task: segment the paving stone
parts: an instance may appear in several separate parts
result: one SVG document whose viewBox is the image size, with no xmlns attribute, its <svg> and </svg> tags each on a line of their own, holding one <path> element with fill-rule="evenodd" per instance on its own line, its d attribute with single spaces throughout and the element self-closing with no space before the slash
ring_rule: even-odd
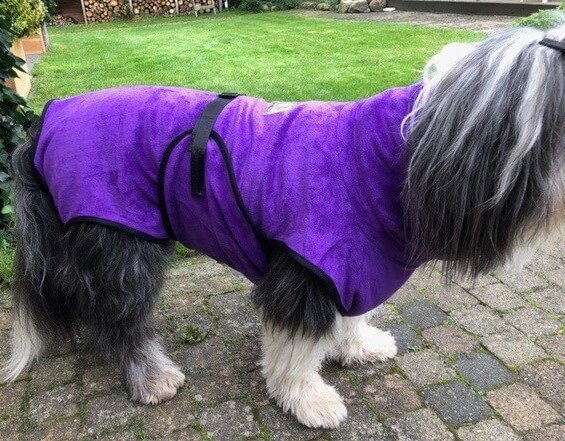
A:
<svg viewBox="0 0 565 441">
<path fill-rule="evenodd" d="M 201 418 L 201 423 L 208 436 L 213 440 L 232 440 L 250 438 L 259 434 L 259 428 L 257 424 L 254 420 L 251 408 L 240 401 L 229 401 L 203 411 Z"/>
<path fill-rule="evenodd" d="M 365 395 L 369 397 L 379 415 L 385 418 L 399 415 L 407 411 L 415 410 L 421 406 L 420 398 L 409 381 L 408 381 L 398 374 L 393 374 L 380 378 L 373 378 L 363 385 L 362 390 Z"/>
<path fill-rule="evenodd" d="M 553 333 L 559 330 L 562 326 L 560 322 L 547 316 L 548 315 L 536 308 L 529 307 L 527 308 L 522 308 L 504 315 L 504 319 L 523 332 L 528 335 L 536 337 Z"/>
<path fill-rule="evenodd" d="M 459 357 L 456 363 L 457 370 L 473 385 L 480 389 L 490 389 L 510 383 L 516 378 L 498 359 L 489 354 L 481 353 L 473 353 L 471 354 L 464 354 Z"/>
<path fill-rule="evenodd" d="M 404 303 L 411 302 L 416 300 L 423 299 L 424 296 L 422 292 L 415 289 L 411 283 L 406 283 L 398 290 L 395 293 L 388 301 L 389 304 L 393 304 L 397 306 Z"/>
<path fill-rule="evenodd" d="M 242 386 L 245 391 L 255 405 L 260 406 L 266 406 L 271 402 L 267 392 L 265 379 L 263 377 L 260 370 L 258 369 L 250 372 L 244 372 L 240 374 Z"/>
<path fill-rule="evenodd" d="M 83 382 L 85 395 L 91 395 L 96 393 L 114 391 L 125 391 L 125 390 L 118 367 L 113 364 L 96 364 L 86 369 L 83 376 Z"/>
<path fill-rule="evenodd" d="M 268 406 L 260 411 L 261 420 L 270 433 L 270 441 L 298 440 L 310 440 L 316 438 L 321 434 L 321 430 L 308 428 L 298 423 L 294 417 L 284 412 L 279 408 L 274 406 Z"/>
<path fill-rule="evenodd" d="M 10 339 L 10 331 L 6 330 L 0 330 L 0 360 L 4 360 L 8 358 L 9 357 Z"/>
<path fill-rule="evenodd" d="M 21 406 L 24 397 L 26 384 L 24 381 L 16 383 L 0 386 L 0 396 L 2 397 L 0 400 L 0 416 L 14 415 L 18 413 Z"/>
<path fill-rule="evenodd" d="M 563 441 L 565 438 L 565 425 L 554 425 L 546 427 L 540 429 L 527 432 L 525 437 L 527 441 Z"/>
<path fill-rule="evenodd" d="M 403 370 L 410 380 L 420 386 L 443 380 L 450 379 L 455 377 L 455 372 L 452 368 L 448 367 L 442 359 L 437 354 L 430 350 L 424 350 L 414 353 L 409 353 L 397 358 L 397 365 Z"/>
<path fill-rule="evenodd" d="M 171 400 L 156 406 L 143 406 L 139 409 L 142 412 L 145 430 L 148 435 L 153 438 L 159 439 L 170 434 L 175 431 L 187 428 L 196 421 L 193 409 L 191 405 L 191 398 L 189 394 L 181 391 Z"/>
<path fill-rule="evenodd" d="M 447 312 L 453 311 L 454 309 L 467 308 L 478 304 L 479 302 L 475 297 L 471 295 L 462 288 L 456 285 L 447 286 L 437 280 L 426 283 L 423 283 L 415 281 L 414 284 L 417 291 L 421 293 L 421 297 L 424 297 L 429 300 L 441 309 Z"/>
<path fill-rule="evenodd" d="M 120 430 L 114 431 L 112 433 L 102 434 L 96 436 L 96 440 L 107 441 L 137 441 L 138 437 L 128 429 L 124 429 Z"/>
<path fill-rule="evenodd" d="M 546 272 L 554 270 L 560 268 L 562 264 L 560 259 L 545 253 L 541 252 L 537 252 L 532 260 L 528 263 L 527 268 L 532 270 L 535 272 L 541 272 L 542 277 L 545 277 Z M 565 280 L 564 278 L 560 280 Z"/>
<path fill-rule="evenodd" d="M 132 402 L 127 399 L 125 395 L 119 394 L 104 396 L 91 399 L 86 405 L 87 413 L 87 424 L 89 433 L 93 433 L 118 426 L 123 426 L 130 422 L 135 415 L 139 412 L 139 408 L 134 407 Z"/>
<path fill-rule="evenodd" d="M 418 348 L 422 346 L 422 339 L 410 328 L 406 325 L 402 323 L 387 323 L 381 328 L 386 331 L 390 331 L 395 338 L 397 347 L 398 354 L 402 354 L 410 349 L 414 349 Z"/>
<path fill-rule="evenodd" d="M 526 305 L 525 301 L 518 295 L 505 285 L 501 283 L 497 283 L 484 287 L 476 288 L 471 291 L 472 294 L 489 307 L 503 311 L 518 307 L 522 307 Z"/>
<path fill-rule="evenodd" d="M 70 356 L 46 359 L 43 359 L 33 367 L 31 385 L 35 388 L 45 389 L 55 384 L 60 384 L 68 382 L 74 378 L 75 374 L 74 366 L 76 362 L 76 357 L 72 355 Z"/>
<path fill-rule="evenodd" d="M 221 334 L 227 336 L 250 335 L 260 335 L 261 331 L 261 325 L 257 310 L 251 305 L 248 292 L 236 292 L 210 298 L 209 303 L 213 313 L 218 317 L 220 325 Z"/>
<path fill-rule="evenodd" d="M 356 387 L 351 380 L 353 376 L 356 382 L 362 381 L 361 376 L 357 374 L 355 370 L 349 367 L 343 367 L 335 363 L 326 363 L 321 372 L 322 378 L 330 385 L 334 386 L 337 391 L 343 399 L 346 406 L 353 406 L 361 400 L 361 397 Z M 357 366 L 365 366 L 370 365 L 373 363 L 368 363 Z M 378 376 L 381 374 L 377 373 L 374 375 Z"/>
<path fill-rule="evenodd" d="M 565 268 L 561 262 L 559 264 L 559 268 L 551 271 L 548 271 L 544 272 L 543 276 L 548 280 L 554 284 L 562 287 L 565 281 Z"/>
<path fill-rule="evenodd" d="M 520 383 L 516 383 L 497 390 L 492 391 L 488 393 L 488 399 L 490 404 L 502 417 L 507 422 L 513 427 L 518 430 L 530 430 L 539 428 L 545 425 L 553 423 L 559 420 L 559 414 L 548 404 L 541 399 L 539 397 L 532 388 Z"/>
<path fill-rule="evenodd" d="M 509 426 L 498 420 L 485 420 L 470 426 L 460 428 L 457 433 L 461 441 L 518 441 L 521 439 Z"/>
<path fill-rule="evenodd" d="M 565 293 L 561 289 L 555 288 L 548 289 L 538 292 L 531 294 L 531 298 L 538 306 L 554 313 L 565 314 Z M 565 280 L 561 282 L 565 285 Z"/>
<path fill-rule="evenodd" d="M 453 435 L 435 413 L 428 409 L 421 409 L 396 418 L 387 420 L 387 422 L 398 437 L 398 441 L 447 441 L 455 439 Z"/>
<path fill-rule="evenodd" d="M 0 420 L 0 440 L 5 441 L 19 441 L 20 439 L 19 428 L 21 423 L 18 419 Z"/>
<path fill-rule="evenodd" d="M 159 438 L 160 441 L 200 441 L 203 439 L 199 432 L 192 428 L 187 428 L 180 430 Z"/>
<path fill-rule="evenodd" d="M 427 329 L 423 331 L 423 336 L 437 347 L 443 354 L 450 355 L 470 351 L 475 349 L 479 346 L 479 342 L 474 338 L 455 325 L 448 324 L 450 325 L 443 325 L 433 328 Z"/>
<path fill-rule="evenodd" d="M 370 325 L 379 327 L 384 324 L 390 322 L 394 321 L 398 321 L 400 317 L 391 307 L 391 306 L 387 304 L 383 304 L 376 308 L 371 315 L 370 319 L 367 321 Z"/>
<path fill-rule="evenodd" d="M 555 356 L 560 359 L 560 361 L 565 363 L 565 334 L 561 333 L 556 335 L 538 338 L 536 341 L 537 344 L 545 349 L 549 353 Z"/>
<path fill-rule="evenodd" d="M 213 368 L 217 366 L 225 365 L 228 363 L 227 356 L 227 351 L 224 345 L 218 337 L 210 337 L 199 343 L 189 345 L 185 345 L 181 348 L 180 355 L 180 363 L 184 371 L 196 371 Z"/>
<path fill-rule="evenodd" d="M 34 421 L 39 423 L 56 417 L 69 416 L 77 413 L 78 407 L 76 403 L 77 395 L 75 385 L 66 385 L 44 392 L 38 394 L 30 400 L 30 418 Z"/>
<path fill-rule="evenodd" d="M 491 309 L 482 305 L 476 305 L 476 306 L 462 310 L 454 311 L 452 315 L 459 325 L 471 332 L 478 335 L 482 336 L 504 331 L 511 327 Z"/>
<path fill-rule="evenodd" d="M 548 282 L 536 275 L 530 271 L 526 270 L 523 270 L 515 273 L 509 272 L 501 272 L 496 274 L 495 276 L 511 288 L 516 292 L 529 292 L 548 286 Z"/>
<path fill-rule="evenodd" d="M 262 345 L 260 339 L 254 336 L 247 336 L 234 341 L 230 342 L 228 350 L 231 362 L 232 361 L 236 369 L 249 372 L 260 368 L 261 366 Z"/>
<path fill-rule="evenodd" d="M 348 418 L 342 423 L 338 429 L 331 431 L 331 439 L 335 441 L 393 441 L 394 437 L 376 418 L 372 412 L 364 406 L 357 405 L 352 407 L 348 408 Z"/>
<path fill-rule="evenodd" d="M 531 341 L 522 333 L 514 329 L 502 333 L 488 336 L 481 338 L 481 343 L 507 365 L 521 366 L 541 358 L 546 355 L 545 351 Z"/>
<path fill-rule="evenodd" d="M 458 285 L 465 289 L 465 290 L 470 291 L 477 290 L 484 287 L 495 284 L 499 284 L 501 282 L 496 278 L 489 274 L 485 275 L 480 275 L 477 279 L 469 281 L 464 281 L 458 282 Z"/>
<path fill-rule="evenodd" d="M 196 327 L 203 335 L 207 335 L 211 332 L 212 326 L 211 319 L 205 311 L 204 304 L 204 296 L 197 294 L 183 295 L 168 298 L 166 301 L 166 312 L 172 322 L 169 326 L 173 326 L 172 332 L 179 341 L 184 342 L 182 339 L 182 332 L 188 326 Z"/>
<path fill-rule="evenodd" d="M 76 440 L 80 439 L 81 431 L 81 420 L 75 417 L 57 421 L 50 425 L 37 428 L 25 434 L 26 441 L 57 441 Z"/>
<path fill-rule="evenodd" d="M 433 304 L 424 300 L 417 300 L 412 302 L 403 304 L 399 306 L 399 311 L 409 325 L 414 328 L 428 328 L 439 325 L 447 319 L 447 315 L 443 311 Z"/>
<path fill-rule="evenodd" d="M 237 375 L 233 369 L 228 365 L 214 367 L 212 370 L 205 370 L 191 371 L 186 374 L 186 384 L 195 396 L 197 401 L 207 405 L 235 399 L 241 396 Z"/>
<path fill-rule="evenodd" d="M 543 398 L 552 403 L 561 404 L 565 401 L 565 366 L 552 361 L 544 361 L 540 363 L 528 365 L 521 369 L 520 372 L 526 383 L 535 388 L 538 394 Z"/>
<path fill-rule="evenodd" d="M 493 413 L 491 408 L 477 395 L 466 385 L 458 381 L 452 381 L 438 385 L 430 386 L 424 390 L 424 396 L 425 402 L 435 410 L 443 420 L 449 424 L 457 426 L 466 423 L 475 422 L 490 417 Z"/>
</svg>

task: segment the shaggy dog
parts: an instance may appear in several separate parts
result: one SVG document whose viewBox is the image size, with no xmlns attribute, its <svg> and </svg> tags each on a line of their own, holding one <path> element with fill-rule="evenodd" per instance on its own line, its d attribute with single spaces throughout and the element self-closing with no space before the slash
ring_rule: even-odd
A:
<svg viewBox="0 0 565 441">
<path fill-rule="evenodd" d="M 132 87 L 103 90 L 52 102 L 44 112 L 38 134 L 14 153 L 17 253 L 13 283 L 14 307 L 13 352 L 5 376 L 12 381 L 52 342 L 70 336 L 80 326 L 93 350 L 117 361 L 134 400 L 155 404 L 172 398 L 185 379 L 181 371 L 165 354 L 151 319 L 173 238 L 237 269 L 257 284 L 252 295 L 264 323 L 262 367 L 270 396 L 306 426 L 335 428 L 348 414 L 340 395 L 317 373 L 325 357 L 349 364 L 394 358 L 397 350 L 393 336 L 366 324 L 369 312 L 393 294 L 420 264 L 438 261 L 447 280 L 457 277 L 473 278 L 514 261 L 556 232 L 565 219 L 565 26 L 546 33 L 522 27 L 504 31 L 474 45 L 450 45 L 428 63 L 421 83 L 389 90 L 371 98 L 350 103 L 267 103 L 261 99 L 163 87 Z"/>
</svg>

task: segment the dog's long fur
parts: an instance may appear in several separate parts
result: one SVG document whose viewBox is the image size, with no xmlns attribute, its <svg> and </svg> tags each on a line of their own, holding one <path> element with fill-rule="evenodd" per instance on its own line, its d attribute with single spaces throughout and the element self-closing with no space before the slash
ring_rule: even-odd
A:
<svg viewBox="0 0 565 441">
<path fill-rule="evenodd" d="M 476 276 L 504 264 L 522 249 L 542 240 L 565 220 L 565 57 L 559 51 L 538 45 L 544 33 L 530 29 L 517 29 L 500 33 L 479 44 L 456 48 L 456 55 L 448 48 L 431 60 L 424 73 L 424 88 L 404 126 L 407 137 L 407 177 L 403 197 L 413 257 L 442 261 L 445 276 Z M 33 138 L 14 153 L 17 253 L 13 278 L 14 314 L 13 353 L 6 370 L 6 378 L 13 381 L 49 345 L 82 329 L 94 350 L 118 361 L 134 399 L 153 404 L 172 397 L 185 378 L 177 367 L 164 355 L 152 322 L 152 310 L 162 283 L 169 244 L 152 243 L 112 228 L 87 222 L 64 228 L 48 195 L 41 188 L 32 166 Z M 336 427 L 348 413 L 338 393 L 321 378 L 317 371 L 326 356 L 346 363 L 388 359 L 397 353 L 393 337 L 366 324 L 366 317 L 343 318 L 327 295 L 327 285 L 286 251 L 278 250 L 273 256 L 270 269 L 254 291 L 253 298 L 261 312 L 265 327 L 263 369 L 270 395 L 286 410 L 290 410 L 302 423 L 314 427 Z M 549 32 L 551 39 L 564 40 L 565 26 Z"/>
</svg>

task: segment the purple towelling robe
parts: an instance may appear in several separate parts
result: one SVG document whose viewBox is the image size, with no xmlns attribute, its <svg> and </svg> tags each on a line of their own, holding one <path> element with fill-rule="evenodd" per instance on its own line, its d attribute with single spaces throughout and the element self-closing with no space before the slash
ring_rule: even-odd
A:
<svg viewBox="0 0 565 441">
<path fill-rule="evenodd" d="M 204 190 L 202 196 L 192 196 L 190 189 L 190 153 L 187 149 L 190 137 L 188 133 L 205 106 L 217 96 L 212 93 L 180 88 L 147 86 L 123 87 L 97 91 L 50 102 L 44 111 L 34 161 L 37 172 L 51 195 L 62 222 L 66 224 L 88 220 L 114 226 L 149 239 L 174 239 L 236 269 L 256 283 L 268 267 L 268 250 L 277 244 L 287 247 L 300 262 L 316 272 L 330 284 L 338 310 L 345 315 L 360 315 L 383 303 L 408 279 L 414 269 L 406 260 L 406 246 L 400 195 L 405 175 L 400 123 L 410 111 L 421 86 L 417 85 L 391 89 L 373 97 L 353 102 L 269 103 L 261 99 L 243 96 L 234 99 L 220 114 L 214 126 L 215 133 L 206 149 Z"/>
</svg>

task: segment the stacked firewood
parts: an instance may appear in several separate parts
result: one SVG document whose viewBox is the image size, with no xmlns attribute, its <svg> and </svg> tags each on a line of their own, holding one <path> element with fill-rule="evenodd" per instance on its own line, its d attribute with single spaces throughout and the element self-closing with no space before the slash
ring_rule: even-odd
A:
<svg viewBox="0 0 565 441">
<path fill-rule="evenodd" d="M 213 11 L 214 0 L 194 0 L 194 2 L 197 12 L 209 12 Z M 179 10 L 180 14 L 193 12 L 193 0 L 178 0 Z"/>
<path fill-rule="evenodd" d="M 133 14 L 136 16 L 161 15 L 176 15 L 176 4 L 175 0 L 132 0 Z"/>
<path fill-rule="evenodd" d="M 87 23 L 102 22 L 123 18 L 127 16 L 140 17 L 154 15 L 173 15 L 194 12 L 194 8 L 198 12 L 213 12 L 214 1 L 218 5 L 219 0 L 83 0 Z"/>
<path fill-rule="evenodd" d="M 100 22 L 105 22 L 128 15 L 128 0 L 84 0 L 84 6 L 87 23 Z"/>
</svg>

